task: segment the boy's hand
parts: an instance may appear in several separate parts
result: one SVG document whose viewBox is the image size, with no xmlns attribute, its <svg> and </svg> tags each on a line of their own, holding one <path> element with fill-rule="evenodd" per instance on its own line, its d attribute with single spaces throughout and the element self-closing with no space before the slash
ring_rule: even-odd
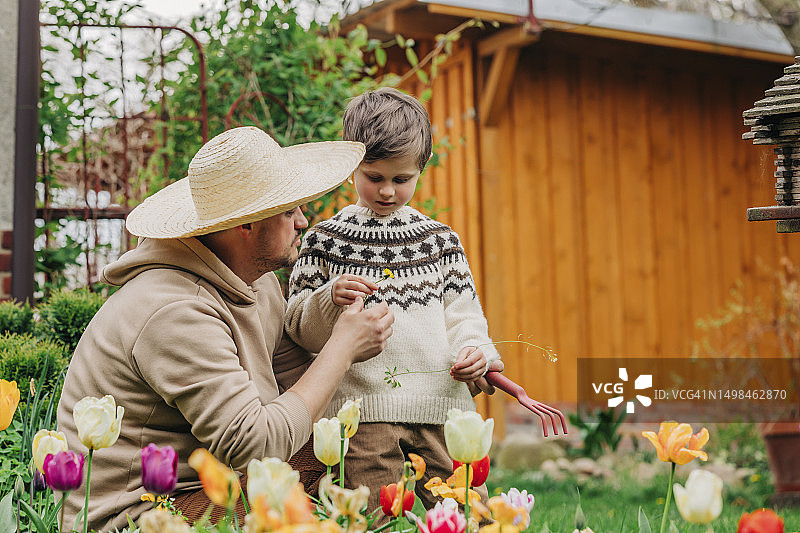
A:
<svg viewBox="0 0 800 533">
<path fill-rule="evenodd" d="M 473 382 L 479 378 L 485 373 L 487 366 L 487 359 L 479 347 L 466 346 L 460 351 L 450 371 L 451 376 L 458 381 L 469 383 Z"/>
<path fill-rule="evenodd" d="M 341 307 L 353 304 L 357 298 L 365 298 L 379 288 L 375 283 L 360 276 L 349 274 L 342 274 L 334 283 L 331 289 L 332 295 L 332 300 L 334 304 Z"/>
<path fill-rule="evenodd" d="M 495 388 L 486 380 L 485 375 L 472 382 L 466 383 L 473 397 L 482 392 L 488 395 L 494 394 Z M 488 367 L 487 372 L 491 371 L 500 372 L 504 371 L 504 363 L 498 359 L 491 362 Z"/>
</svg>

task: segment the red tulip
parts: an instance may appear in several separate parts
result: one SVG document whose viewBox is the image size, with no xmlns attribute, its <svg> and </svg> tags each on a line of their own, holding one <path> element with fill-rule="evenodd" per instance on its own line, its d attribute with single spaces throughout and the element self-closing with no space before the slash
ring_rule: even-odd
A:
<svg viewBox="0 0 800 533">
<path fill-rule="evenodd" d="M 152 443 L 142 449 L 142 484 L 147 491 L 154 494 L 163 495 L 170 494 L 175 488 L 177 480 L 177 454 L 171 446 L 160 448 Z"/>
<path fill-rule="evenodd" d="M 472 471 L 470 482 L 470 486 L 475 487 L 483 485 L 487 480 L 490 468 L 490 460 L 488 455 L 482 459 L 471 463 Z M 453 472 L 464 463 L 453 460 Z"/>
<path fill-rule="evenodd" d="M 83 455 L 69 450 L 54 454 L 49 454 L 45 457 L 43 465 L 43 470 L 47 484 L 55 491 L 60 491 L 64 492 L 74 490 L 80 487 L 83 479 L 83 471 L 84 459 Z"/>
<path fill-rule="evenodd" d="M 405 490 L 403 495 L 402 510 L 398 501 L 396 502 L 397 497 L 398 485 L 403 486 L 399 483 L 395 483 L 388 485 L 382 486 L 380 492 L 380 504 L 383 511 L 386 516 L 392 516 L 396 517 L 405 511 L 410 511 L 413 507 L 415 499 L 415 495 L 413 491 Z"/>
<path fill-rule="evenodd" d="M 784 523 L 783 519 L 770 509 L 760 509 L 750 513 L 743 513 L 739 520 L 738 525 L 737 533 L 784 533 Z"/>
</svg>

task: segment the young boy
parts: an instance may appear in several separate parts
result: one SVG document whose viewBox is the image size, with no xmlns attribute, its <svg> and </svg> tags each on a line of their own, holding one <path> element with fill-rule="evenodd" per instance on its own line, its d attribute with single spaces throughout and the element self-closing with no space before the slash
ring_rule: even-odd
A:
<svg viewBox="0 0 800 533">
<path fill-rule="evenodd" d="M 380 486 L 397 481 L 410 451 L 425 458 L 428 470 L 415 491 L 428 509 L 437 501 L 422 485 L 434 475 L 445 479 L 452 474 L 452 462 L 446 449 L 443 427 L 449 409 L 476 410 L 467 384 L 478 380 L 499 356 L 491 341 L 468 264 L 458 236 L 450 227 L 435 221 L 406 205 L 414 194 L 417 181 L 432 153 L 431 127 L 426 110 L 417 100 L 393 88 L 382 88 L 354 98 L 345 109 L 343 138 L 366 144 L 366 156 L 353 175 L 359 200 L 307 232 L 290 279 L 290 295 L 285 325 L 290 337 L 313 353 L 324 345 L 340 312 L 363 297 L 367 308 L 385 300 L 395 315 L 392 334 L 383 352 L 369 361 L 350 367 L 324 416 L 332 418 L 347 399 L 362 398 L 360 427 L 350 441 L 345 463 L 345 478 L 347 486 L 367 485 L 371 490 L 369 510 L 378 506 Z M 394 388 L 384 380 L 387 369 L 416 372 L 396 377 L 402 387 Z"/>
</svg>

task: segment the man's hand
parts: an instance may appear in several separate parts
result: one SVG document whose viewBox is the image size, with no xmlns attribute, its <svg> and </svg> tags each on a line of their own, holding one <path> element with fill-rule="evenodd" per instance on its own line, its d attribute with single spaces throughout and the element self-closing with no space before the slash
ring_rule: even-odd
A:
<svg viewBox="0 0 800 533">
<path fill-rule="evenodd" d="M 489 395 L 494 394 L 495 389 L 492 385 L 488 383 L 484 376 L 483 376 L 472 382 L 468 382 L 467 385 L 473 397 L 482 392 Z M 500 359 L 490 362 L 487 371 L 493 371 L 502 372 L 504 369 L 504 364 Z"/>
<path fill-rule="evenodd" d="M 344 274 L 335 281 L 331 289 L 333 303 L 341 307 L 353 304 L 358 297 L 364 298 L 378 289 L 377 284 L 367 279 L 360 276 L 349 274 Z"/>
<path fill-rule="evenodd" d="M 366 361 L 382 352 L 385 347 L 386 340 L 391 336 L 394 317 L 387 304 L 383 302 L 368 310 L 363 310 L 363 299 L 359 296 L 349 308 L 341 314 L 333 328 L 332 334 L 328 342 L 341 345 L 348 345 L 352 354 L 351 363 Z"/>
</svg>

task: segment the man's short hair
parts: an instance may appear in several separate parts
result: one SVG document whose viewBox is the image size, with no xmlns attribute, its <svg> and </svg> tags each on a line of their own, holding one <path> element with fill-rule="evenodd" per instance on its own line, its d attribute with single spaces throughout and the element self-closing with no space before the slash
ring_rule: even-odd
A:
<svg viewBox="0 0 800 533">
<path fill-rule="evenodd" d="M 373 91 L 369 91 L 352 99 L 345 109 L 343 121 L 343 140 L 362 142 L 366 147 L 365 161 L 369 163 L 379 160 L 400 157 L 413 156 L 417 161 L 420 171 L 423 170 L 432 152 L 432 138 L 430 120 L 424 107 L 416 99 L 393 88 L 385 87 Z"/>
</svg>

